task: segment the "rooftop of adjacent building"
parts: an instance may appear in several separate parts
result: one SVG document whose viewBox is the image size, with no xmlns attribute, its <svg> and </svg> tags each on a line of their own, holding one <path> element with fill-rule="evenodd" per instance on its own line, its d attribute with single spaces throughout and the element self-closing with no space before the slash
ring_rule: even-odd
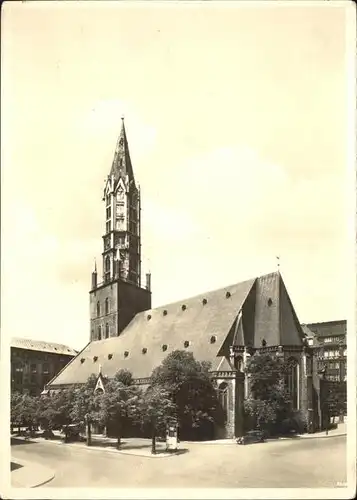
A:
<svg viewBox="0 0 357 500">
<path fill-rule="evenodd" d="M 79 353 L 75 350 L 66 345 L 50 342 L 38 340 L 29 339 L 17 337 L 13 337 L 11 340 L 11 348 L 15 348 L 19 349 L 50 353 L 62 355 L 75 356 Z"/>
</svg>

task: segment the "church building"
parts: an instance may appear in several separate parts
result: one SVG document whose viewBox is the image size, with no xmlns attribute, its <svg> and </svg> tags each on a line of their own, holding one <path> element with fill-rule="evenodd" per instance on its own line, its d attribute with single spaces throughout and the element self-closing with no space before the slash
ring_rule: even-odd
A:
<svg viewBox="0 0 357 500">
<path fill-rule="evenodd" d="M 287 379 L 294 409 L 304 414 L 312 427 L 318 425 L 319 416 L 314 387 L 315 372 L 313 355 L 294 309 L 280 272 L 274 272 L 206 293 L 152 309 L 151 304 L 150 275 L 146 275 L 145 288 L 141 284 L 140 191 L 135 179 L 123 120 L 120 135 L 116 146 L 113 163 L 104 189 L 105 215 L 105 233 L 103 237 L 103 276 L 99 283 L 97 269 L 93 270 L 90 294 L 90 329 L 89 344 L 45 387 L 52 392 L 76 384 L 85 383 L 90 375 L 101 373 L 103 377 L 113 377 L 120 368 L 129 369 L 138 384 L 147 385 L 152 372 L 169 353 L 177 349 L 191 351 L 198 361 L 210 361 L 212 378 L 216 380 L 227 419 L 225 428 L 220 430 L 219 437 L 234 437 L 242 435 L 244 428 L 243 402 L 249 393 L 249 384 L 244 374 L 244 368 L 249 357 L 256 351 L 267 352 L 291 361 L 291 371 Z"/>
</svg>

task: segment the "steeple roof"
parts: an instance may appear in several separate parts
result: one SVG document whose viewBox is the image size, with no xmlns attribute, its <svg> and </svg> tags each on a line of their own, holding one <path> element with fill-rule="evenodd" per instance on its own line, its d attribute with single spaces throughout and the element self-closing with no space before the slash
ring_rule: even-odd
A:
<svg viewBox="0 0 357 500">
<path fill-rule="evenodd" d="M 134 181 L 134 175 L 130 156 L 128 143 L 125 128 L 124 121 L 124 117 L 122 117 L 122 124 L 120 134 L 118 138 L 115 150 L 114 157 L 110 173 L 110 176 L 113 175 L 116 183 L 120 177 L 125 178 L 127 174 L 130 181 Z"/>
</svg>

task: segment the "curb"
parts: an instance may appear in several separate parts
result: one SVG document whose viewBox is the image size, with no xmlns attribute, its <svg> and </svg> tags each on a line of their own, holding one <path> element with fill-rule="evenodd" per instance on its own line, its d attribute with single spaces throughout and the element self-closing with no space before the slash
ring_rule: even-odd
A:
<svg viewBox="0 0 357 500">
<path fill-rule="evenodd" d="M 115 454 L 121 454 L 133 456 L 137 456 L 145 458 L 168 458 L 174 456 L 181 454 L 179 453 L 165 453 L 160 452 L 154 455 L 150 454 L 136 453 L 131 451 L 121 450 L 111 448 L 107 447 L 93 446 L 95 445 L 90 446 L 79 444 L 69 443 L 65 443 L 61 441 L 40 439 L 36 438 L 32 438 L 31 441 L 38 443 L 42 443 L 58 445 L 63 445 L 67 447 L 77 448 L 78 449 L 110 453 Z M 15 438 L 20 440 L 22 438 Z M 21 440 L 25 441 L 24 439 Z"/>
<path fill-rule="evenodd" d="M 12 471 L 11 473 L 12 477 L 11 482 L 13 487 L 18 488 L 35 488 L 40 487 L 48 483 L 53 480 L 55 476 L 55 472 L 51 469 L 43 465 L 32 462 L 25 461 L 21 459 L 16 458 L 16 456 L 12 456 L 11 460 L 22 466 L 18 471 Z M 34 482 L 25 479 L 30 477 L 36 477 L 36 475 L 42 476 L 41 480 L 38 480 Z M 24 476 L 25 480 L 20 479 Z M 15 472 L 15 478 L 13 475 Z M 47 476 L 44 478 L 45 474 Z"/>
</svg>

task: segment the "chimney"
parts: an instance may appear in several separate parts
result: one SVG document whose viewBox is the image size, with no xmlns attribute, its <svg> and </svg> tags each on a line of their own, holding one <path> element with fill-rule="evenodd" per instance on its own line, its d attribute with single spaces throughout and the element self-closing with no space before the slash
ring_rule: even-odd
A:
<svg viewBox="0 0 357 500">
<path fill-rule="evenodd" d="M 97 271 L 96 262 L 95 264 L 95 268 L 93 272 L 92 273 L 92 289 L 96 289 L 97 287 Z"/>
<path fill-rule="evenodd" d="M 151 273 L 146 273 L 146 289 L 149 291 L 151 291 Z"/>
</svg>

